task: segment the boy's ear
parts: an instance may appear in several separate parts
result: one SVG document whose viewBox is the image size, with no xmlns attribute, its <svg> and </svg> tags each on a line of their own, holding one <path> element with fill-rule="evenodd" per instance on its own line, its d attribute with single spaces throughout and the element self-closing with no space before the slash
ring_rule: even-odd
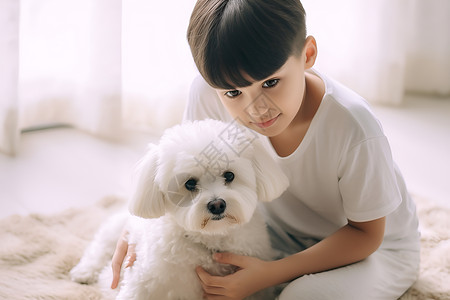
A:
<svg viewBox="0 0 450 300">
<path fill-rule="evenodd" d="M 289 185 L 289 181 L 287 177 L 281 169 L 259 141 L 256 139 L 253 143 L 254 151 L 253 162 L 256 175 L 257 189 L 257 194 L 260 201 L 269 202 L 279 197 L 286 189 Z"/>
<path fill-rule="evenodd" d="M 313 67 L 314 66 L 318 51 L 317 50 L 317 46 L 315 38 L 312 36 L 308 36 L 306 39 L 304 48 L 305 58 L 305 68 L 308 69 Z"/>
<path fill-rule="evenodd" d="M 152 144 L 144 158 L 139 163 L 137 168 L 136 181 L 132 197 L 129 206 L 129 210 L 132 215 L 134 215 L 145 218 L 157 218 L 165 214 L 164 198 L 163 195 L 155 181 L 155 177 L 158 167 L 158 160 L 159 156 L 158 151 L 158 146 Z"/>
</svg>

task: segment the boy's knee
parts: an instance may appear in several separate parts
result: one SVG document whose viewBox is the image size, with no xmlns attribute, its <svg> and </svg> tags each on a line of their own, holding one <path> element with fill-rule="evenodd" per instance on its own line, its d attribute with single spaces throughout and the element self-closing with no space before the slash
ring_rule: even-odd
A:
<svg viewBox="0 0 450 300">
<path fill-rule="evenodd" d="M 315 275 L 306 275 L 293 281 L 286 286 L 281 293 L 278 300 L 308 300 L 315 299 L 313 300 L 322 299 L 332 299 L 326 297 L 320 289 L 317 282 Z"/>
<path fill-rule="evenodd" d="M 312 274 L 303 276 L 293 281 L 286 286 L 281 293 L 278 300 L 327 300 L 346 299 L 350 299 L 346 294 L 344 286 L 340 286 L 335 284 L 331 281 L 327 280 L 318 274 Z"/>
</svg>

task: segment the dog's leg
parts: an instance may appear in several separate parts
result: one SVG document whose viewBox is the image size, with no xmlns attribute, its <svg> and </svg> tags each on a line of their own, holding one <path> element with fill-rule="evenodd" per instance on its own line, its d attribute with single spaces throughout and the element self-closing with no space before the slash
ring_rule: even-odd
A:
<svg viewBox="0 0 450 300">
<path fill-rule="evenodd" d="M 80 261 L 70 272 L 71 279 L 76 282 L 90 284 L 96 282 L 100 272 L 106 265 L 110 261 L 115 248 L 116 244 L 129 217 L 129 213 L 123 213 L 112 216 L 104 223 L 96 234 L 93 241 L 89 244 Z"/>
</svg>

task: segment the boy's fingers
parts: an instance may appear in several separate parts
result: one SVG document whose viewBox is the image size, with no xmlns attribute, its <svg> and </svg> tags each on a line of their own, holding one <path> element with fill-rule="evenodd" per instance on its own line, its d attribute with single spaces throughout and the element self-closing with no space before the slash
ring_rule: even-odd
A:
<svg viewBox="0 0 450 300">
<path fill-rule="evenodd" d="M 133 265 L 136 260 L 136 244 L 128 244 L 128 248 L 126 256 L 127 256 L 127 263 L 126 268 L 133 266 Z"/>
<path fill-rule="evenodd" d="M 111 285 L 111 289 L 113 289 L 117 288 L 119 280 L 120 277 L 113 272 L 113 279 Z"/>
<path fill-rule="evenodd" d="M 124 239 L 121 238 L 118 242 L 112 259 L 112 264 L 113 278 L 111 286 L 112 289 L 115 289 L 118 285 L 118 284 L 120 277 L 120 273 L 121 267 L 128 250 L 128 242 Z"/>
<path fill-rule="evenodd" d="M 220 282 L 221 277 L 213 276 L 208 273 L 201 267 L 197 267 L 196 270 L 198 277 L 199 277 L 203 287 L 204 287 L 204 290 L 207 287 L 222 287 L 222 283 L 221 285 Z"/>
<path fill-rule="evenodd" d="M 207 277 L 210 276 L 202 267 L 197 267 L 196 270 L 196 272 L 202 284 L 204 284 L 206 280 L 207 282 Z"/>
</svg>

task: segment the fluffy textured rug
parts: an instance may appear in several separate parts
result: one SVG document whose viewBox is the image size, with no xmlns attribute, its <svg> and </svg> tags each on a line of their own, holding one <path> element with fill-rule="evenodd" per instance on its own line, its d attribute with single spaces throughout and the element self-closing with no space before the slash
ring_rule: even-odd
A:
<svg viewBox="0 0 450 300">
<path fill-rule="evenodd" d="M 100 292 L 91 286 L 78 284 L 70 281 L 68 272 L 78 261 L 84 249 L 94 234 L 101 221 L 124 205 L 124 201 L 115 197 L 107 197 L 91 207 L 83 209 L 71 209 L 55 215 L 47 215 L 11 216 L 0 221 L 0 299 L 102 299 Z M 450 299 L 450 209 L 433 205 L 422 198 L 416 198 L 422 233 L 422 257 L 420 278 L 412 288 L 403 296 L 400 300 L 431 299 Z"/>
</svg>

